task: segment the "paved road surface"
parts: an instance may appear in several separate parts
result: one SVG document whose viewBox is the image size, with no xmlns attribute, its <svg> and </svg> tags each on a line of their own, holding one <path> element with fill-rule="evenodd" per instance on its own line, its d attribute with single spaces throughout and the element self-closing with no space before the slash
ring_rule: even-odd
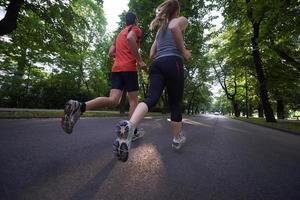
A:
<svg viewBox="0 0 300 200">
<path fill-rule="evenodd" d="M 114 137 L 113 128 L 120 118 L 86 118 L 79 121 L 73 135 L 64 134 L 59 125 L 59 119 L 0 120 L 0 200 L 20 199 L 45 200 L 49 199 L 54 200 L 124 199 L 134 200 L 149 199 L 161 200 L 172 199 L 187 199 L 204 200 L 208 199 L 227 200 L 243 199 L 264 200 L 295 200 L 300 199 L 300 136 L 290 134 L 242 122 L 214 116 L 200 116 L 185 119 L 184 129 L 188 138 L 187 143 L 181 151 L 175 152 L 171 149 L 171 139 L 169 121 L 165 118 L 156 118 L 144 120 L 141 125 L 146 131 L 144 138 L 135 142 L 132 148 L 129 160 L 125 163 L 116 161 L 112 156 L 112 144 Z"/>
</svg>

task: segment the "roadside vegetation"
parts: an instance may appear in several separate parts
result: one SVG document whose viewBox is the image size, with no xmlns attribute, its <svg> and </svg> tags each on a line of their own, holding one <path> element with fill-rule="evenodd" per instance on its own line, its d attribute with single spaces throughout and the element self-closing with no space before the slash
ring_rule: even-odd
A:
<svg viewBox="0 0 300 200">
<path fill-rule="evenodd" d="M 254 117 L 256 115 L 268 122 L 276 123 L 277 119 L 299 118 L 300 104 L 300 25 L 300 0 L 279 1 L 275 0 L 266 1 L 244 0 L 231 1 L 225 0 L 186 0 L 181 2 L 181 15 L 186 16 L 190 22 L 185 35 L 186 47 L 192 50 L 193 57 L 191 61 L 185 63 L 185 85 L 183 99 L 183 112 L 188 115 L 202 113 L 209 111 L 225 114 L 232 114 L 238 118 L 242 116 Z M 6 15 L 0 22 L 0 108 L 22 108 L 61 109 L 67 100 L 72 99 L 84 101 L 100 96 L 108 96 L 110 89 L 110 73 L 112 61 L 107 54 L 109 47 L 119 31 L 124 28 L 124 21 L 120 19 L 119 28 L 113 33 L 106 33 L 107 20 L 104 15 L 102 0 L 68 1 L 50 0 L 52 1 L 0 0 L 0 6 L 2 10 L 7 10 Z M 144 33 L 141 46 L 141 52 L 146 63 L 150 64 L 148 53 L 155 36 L 156 30 L 149 32 L 149 25 L 155 14 L 155 8 L 163 1 L 159 0 L 130 0 L 128 5 L 130 10 L 137 14 L 140 26 Z M 18 118 L 26 115 L 34 117 L 60 116 L 60 113 L 53 112 L 41 113 L 9 113 L 1 112 L 1 118 L 12 116 Z M 149 82 L 147 73 L 139 71 L 139 80 L 140 86 L 139 99 L 143 99 L 146 95 Z M 161 113 L 169 112 L 167 92 L 165 90 L 154 111 Z M 128 108 L 128 103 L 123 99 L 119 111 L 122 115 Z M 213 94 L 212 92 L 213 85 L 220 85 L 221 89 Z M 217 28 L 215 20 L 218 16 L 222 19 Z M 114 109 L 112 112 L 104 113 L 98 115 L 115 115 Z M 99 114 L 89 113 L 90 117 Z M 125 11 L 120 17 L 124 17 Z"/>
</svg>

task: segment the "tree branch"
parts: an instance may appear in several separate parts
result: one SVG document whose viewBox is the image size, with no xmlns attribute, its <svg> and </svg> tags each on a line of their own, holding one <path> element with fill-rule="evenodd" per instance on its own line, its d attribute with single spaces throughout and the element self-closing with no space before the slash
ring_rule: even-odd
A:
<svg viewBox="0 0 300 200">
<path fill-rule="evenodd" d="M 11 0 L 6 10 L 6 13 L 4 17 L 0 22 L 0 36 L 2 36 L 10 33 L 14 31 L 17 27 L 17 21 L 19 14 L 21 6 L 24 4 L 24 0 Z"/>
<path fill-rule="evenodd" d="M 270 47 L 278 54 L 279 57 L 283 59 L 288 63 L 293 66 L 300 72 L 300 61 L 297 61 L 297 60 L 293 58 L 289 55 L 281 48 L 278 46 L 272 46 L 274 47 Z"/>
</svg>

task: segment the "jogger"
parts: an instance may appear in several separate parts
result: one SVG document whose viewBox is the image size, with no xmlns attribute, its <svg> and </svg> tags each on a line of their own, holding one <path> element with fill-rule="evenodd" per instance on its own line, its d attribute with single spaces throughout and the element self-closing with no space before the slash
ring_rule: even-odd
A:
<svg viewBox="0 0 300 200">
<path fill-rule="evenodd" d="M 127 160 L 131 142 L 130 138 L 131 138 L 135 129 L 148 111 L 156 104 L 160 97 L 164 88 L 167 87 L 167 91 L 169 96 L 169 103 L 171 111 L 171 127 L 173 135 L 172 148 L 179 149 L 186 139 L 182 132 L 182 118 L 181 107 L 183 91 L 183 59 L 188 60 L 191 58 L 191 52 L 184 47 L 183 33 L 188 25 L 188 20 L 184 17 L 179 17 L 180 10 L 178 0 L 167 0 L 157 8 L 158 13 L 154 20 L 150 23 L 150 29 L 154 28 L 158 25 L 160 26 L 155 40 L 151 48 L 150 57 L 154 60 L 150 67 L 150 84 L 148 92 L 148 96 L 143 102 L 139 103 L 129 121 L 122 121 L 118 124 L 120 132 L 114 144 L 114 149 L 118 158 L 123 161 Z"/>
<path fill-rule="evenodd" d="M 112 46 L 109 48 L 109 56 L 113 57 L 115 58 L 112 70 L 112 77 L 111 84 L 112 86 L 109 97 L 99 97 L 86 102 L 80 102 L 73 100 L 68 101 L 65 106 L 64 115 L 61 120 L 61 126 L 65 132 L 71 134 L 74 126 L 81 114 L 87 110 L 96 109 L 94 108 L 112 107 L 117 106 L 120 102 L 123 91 L 127 92 L 130 106 L 129 113 L 129 117 L 131 116 L 137 105 L 138 101 L 138 82 L 137 67 L 145 68 L 146 64 L 144 63 L 138 50 L 140 46 L 140 41 L 142 33 L 140 28 L 137 25 L 137 18 L 135 14 L 131 12 L 128 12 L 125 17 L 126 22 L 126 26 L 118 35 Z M 141 137 L 142 132 L 139 132 L 135 129 L 134 139 Z"/>
</svg>

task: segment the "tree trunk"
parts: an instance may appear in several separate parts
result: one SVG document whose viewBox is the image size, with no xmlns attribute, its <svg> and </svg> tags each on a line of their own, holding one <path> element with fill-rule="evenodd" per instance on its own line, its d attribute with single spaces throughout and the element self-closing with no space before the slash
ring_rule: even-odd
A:
<svg viewBox="0 0 300 200">
<path fill-rule="evenodd" d="M 245 113 L 247 118 L 249 118 L 249 103 L 248 88 L 248 78 L 247 67 L 245 70 L 245 83 L 246 97 L 246 110 L 245 108 L 246 113 Z"/>
<path fill-rule="evenodd" d="M 234 112 L 235 117 L 240 117 L 240 113 L 239 104 L 234 100 L 232 101 Z"/>
<path fill-rule="evenodd" d="M 190 115 L 191 114 L 191 110 L 192 104 L 191 106 L 192 102 L 190 101 L 188 101 L 187 115 Z"/>
<path fill-rule="evenodd" d="M 271 105 L 269 101 L 268 92 L 266 84 L 266 79 L 265 77 L 261 59 L 260 56 L 258 40 L 259 38 L 259 27 L 260 23 L 253 22 L 253 30 L 254 34 L 252 40 L 251 39 L 252 44 L 252 48 L 253 48 L 252 52 L 255 65 L 256 69 L 257 77 L 259 82 L 260 96 L 266 119 L 267 122 L 276 122 Z"/>
<path fill-rule="evenodd" d="M 259 118 L 263 118 L 264 116 L 263 107 L 261 103 L 259 103 L 257 110 L 258 108 L 258 114 Z"/>
<path fill-rule="evenodd" d="M 249 104 L 248 109 L 249 107 L 248 113 L 249 111 L 249 117 L 252 117 L 254 112 L 254 110 L 252 109 L 254 109 L 252 105 L 249 103 L 248 106 Z"/>
<path fill-rule="evenodd" d="M 194 110 L 195 104 L 193 102 L 191 105 L 191 115 L 194 115 L 195 113 L 195 108 Z"/>
<path fill-rule="evenodd" d="M 285 119 L 284 109 L 284 105 L 283 100 L 277 100 L 277 118 L 280 119 Z"/>
<path fill-rule="evenodd" d="M 17 21 L 19 14 L 21 6 L 24 4 L 24 0 L 11 0 L 6 10 L 7 11 L 4 17 L 0 22 L 0 36 L 11 33 L 13 31 L 17 28 Z"/>
<path fill-rule="evenodd" d="M 193 101 L 195 94 L 195 92 L 196 88 L 193 92 L 192 96 L 191 97 L 188 102 L 188 113 L 186 114 L 190 115 L 193 111 L 193 107 L 192 103 L 193 105 Z"/>
<path fill-rule="evenodd" d="M 197 106 L 196 105 L 195 114 L 199 114 L 200 113 L 199 106 Z"/>
</svg>

